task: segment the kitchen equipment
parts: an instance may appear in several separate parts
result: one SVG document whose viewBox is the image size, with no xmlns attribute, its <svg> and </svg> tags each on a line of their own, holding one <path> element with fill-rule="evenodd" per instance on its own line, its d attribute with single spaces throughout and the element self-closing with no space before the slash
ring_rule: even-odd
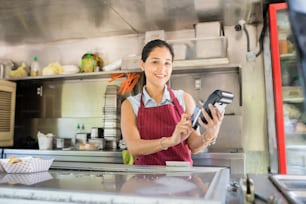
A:
<svg viewBox="0 0 306 204">
<path fill-rule="evenodd" d="M 95 139 L 93 138 L 98 138 L 98 128 L 94 127 L 92 129 L 91 127 L 90 138 Z"/>
<path fill-rule="evenodd" d="M 56 148 L 59 149 L 70 148 L 72 144 L 72 139 L 70 138 L 57 138 L 56 141 Z"/>
<path fill-rule="evenodd" d="M 104 128 L 98 128 L 98 138 L 104 138 Z"/>
<path fill-rule="evenodd" d="M 118 93 L 119 87 L 116 85 L 109 85 L 106 87 L 105 96 L 104 115 L 104 138 L 106 142 L 104 146 L 108 149 L 117 149 L 117 147 L 118 143 L 121 138 L 120 119 L 120 115 L 121 99 L 119 94 Z"/>
<path fill-rule="evenodd" d="M 306 197 L 306 176 L 304 175 L 289 175 L 273 174 L 275 175 L 270 175 L 269 178 L 271 181 L 280 191 L 286 198 L 291 203 L 305 203 Z"/>
<path fill-rule="evenodd" d="M 76 139 L 76 143 L 83 144 L 87 143 L 87 133 L 76 133 L 76 137 L 75 135 Z"/>
<path fill-rule="evenodd" d="M 104 136 L 104 129 L 102 128 L 97 127 L 93 127 L 91 128 L 90 137 L 92 139 L 99 138 L 103 138 Z"/>
<path fill-rule="evenodd" d="M 105 145 L 104 149 L 107 150 L 116 150 L 118 147 L 116 139 L 114 137 L 113 139 L 111 138 L 110 140 L 106 140 L 104 141 Z"/>
<path fill-rule="evenodd" d="M 95 148 L 98 150 L 103 150 L 105 146 L 105 142 L 103 138 L 91 138 L 93 139 L 88 139 L 88 143 L 90 144 L 94 144 Z"/>
<path fill-rule="evenodd" d="M 0 78 L 1 79 L 6 78 L 9 78 L 9 74 L 12 69 L 13 69 L 14 65 L 13 61 L 9 59 L 0 59 L 0 66 L 2 67 L 2 66 L 4 67 L 2 68 L 1 68 L 1 72 L 2 72 L 2 69 L 3 69 L 3 74 L 1 73 L 1 77 Z M 2 78 L 2 74 L 3 76 L 3 78 Z"/>
<path fill-rule="evenodd" d="M 64 146 L 64 139 L 62 138 L 57 138 L 56 141 L 56 148 L 58 149 L 62 149 Z"/>
</svg>

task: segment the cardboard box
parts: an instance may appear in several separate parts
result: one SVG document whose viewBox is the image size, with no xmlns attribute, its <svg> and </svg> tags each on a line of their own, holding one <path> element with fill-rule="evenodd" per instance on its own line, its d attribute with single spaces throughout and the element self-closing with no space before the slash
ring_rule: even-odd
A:
<svg viewBox="0 0 306 204">
<path fill-rule="evenodd" d="M 217 37 L 221 35 L 221 23 L 219 21 L 215 21 L 213 22 L 207 22 L 197 23 L 195 26 L 195 37 L 198 38 L 213 37 Z"/>
</svg>

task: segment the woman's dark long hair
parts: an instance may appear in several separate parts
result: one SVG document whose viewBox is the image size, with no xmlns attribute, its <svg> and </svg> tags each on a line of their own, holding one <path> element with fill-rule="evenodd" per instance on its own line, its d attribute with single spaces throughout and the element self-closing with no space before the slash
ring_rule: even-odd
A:
<svg viewBox="0 0 306 204">
<path fill-rule="evenodd" d="M 172 62 L 174 58 L 174 54 L 172 46 L 165 41 L 164 40 L 156 39 L 155 40 L 149 41 L 144 47 L 142 51 L 141 58 L 142 61 L 145 62 L 150 54 L 154 48 L 159 47 L 166 47 L 169 51 L 172 57 Z M 146 83 L 146 77 L 144 71 L 141 74 L 139 85 L 140 85 L 140 90 L 141 92 L 143 87 Z"/>
</svg>

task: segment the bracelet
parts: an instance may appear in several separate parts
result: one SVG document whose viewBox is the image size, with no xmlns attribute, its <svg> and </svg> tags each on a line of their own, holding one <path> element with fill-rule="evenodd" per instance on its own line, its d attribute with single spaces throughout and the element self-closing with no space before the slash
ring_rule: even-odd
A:
<svg viewBox="0 0 306 204">
<path fill-rule="evenodd" d="M 163 147 L 163 142 L 166 138 L 167 137 L 162 137 L 160 140 L 160 144 L 161 150 L 166 150 L 169 148 L 164 146 Z"/>
<path fill-rule="evenodd" d="M 205 137 L 206 136 L 202 136 L 202 140 L 203 144 L 206 144 L 208 142 Z M 210 143 L 206 145 L 208 146 L 212 145 L 210 144 Z"/>
</svg>

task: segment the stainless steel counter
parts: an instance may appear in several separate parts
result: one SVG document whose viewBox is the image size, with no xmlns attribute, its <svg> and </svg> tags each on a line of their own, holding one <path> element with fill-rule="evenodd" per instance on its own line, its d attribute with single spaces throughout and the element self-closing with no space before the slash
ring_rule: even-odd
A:
<svg viewBox="0 0 306 204">
<path fill-rule="evenodd" d="M 121 151 L 71 151 L 49 150 L 39 150 L 17 149 L 4 149 L 3 157 L 7 158 L 10 156 L 14 156 L 18 157 L 25 156 L 31 156 L 43 158 L 54 158 L 55 163 L 69 164 L 66 162 L 70 162 L 71 166 L 76 165 L 76 162 L 84 163 L 98 163 L 123 164 L 122 158 Z M 245 175 L 245 153 L 211 153 L 203 152 L 192 156 L 194 162 L 194 166 L 207 167 L 226 167 L 230 169 L 230 174 L 238 174 Z"/>
<path fill-rule="evenodd" d="M 125 204 L 134 203 L 157 204 L 161 203 L 190 204 L 206 203 L 217 204 L 226 202 L 227 187 L 229 183 L 229 170 L 225 168 L 184 167 L 141 166 L 137 166 L 113 164 L 100 164 L 100 171 L 77 171 L 51 170 L 48 172 L 41 172 L 29 174 L 0 174 L 0 203 L 8 202 L 21 203 L 84 203 Z"/>
<path fill-rule="evenodd" d="M 199 154 L 192 155 L 192 158 L 194 162 L 194 166 L 204 166 L 223 167 L 227 167 L 230 169 L 230 173 L 233 174 L 239 174 L 243 175 L 246 173 L 245 168 L 245 162 L 246 158 L 245 153 L 208 153 L 204 152 Z"/>
<path fill-rule="evenodd" d="M 38 157 L 47 159 L 52 158 L 56 161 L 63 162 L 81 162 L 102 163 L 123 164 L 122 158 L 121 151 L 74 151 L 52 150 L 43 150 L 21 149 L 4 149 L 3 157 L 6 158 L 13 156 L 19 157 L 28 156 Z"/>
<path fill-rule="evenodd" d="M 26 200 L 32 199 L 27 203 L 36 203 L 38 198 L 40 203 L 65 203 L 68 198 L 73 202 L 91 202 L 108 204 L 109 203 L 155 203 L 183 203 L 221 203 L 217 201 L 209 199 L 215 196 L 219 199 L 223 196 L 223 192 L 226 190 L 225 203 L 230 204 L 234 204 L 241 203 L 241 194 L 240 189 L 232 190 L 235 183 L 239 185 L 239 180 L 246 174 L 230 174 L 230 181 L 228 181 L 229 168 L 205 167 L 182 167 L 138 166 L 106 163 L 100 162 L 91 162 L 93 156 L 103 157 L 119 157 L 122 152 L 93 152 L 53 151 L 11 150 L 5 149 L 5 155 L 7 157 L 11 155 L 20 156 L 32 155 L 33 156 L 60 158 L 56 161 L 54 161 L 49 172 L 43 172 L 31 174 L 0 174 L 0 203 L 6 203 L 24 204 Z M 175 190 L 168 189 L 168 194 L 164 196 L 156 195 L 139 195 L 139 193 L 132 194 L 131 192 L 123 193 L 119 190 L 126 186 L 130 178 L 137 177 L 142 183 L 152 187 L 152 183 L 165 179 L 175 184 L 177 178 L 183 182 L 186 182 L 185 178 L 195 178 L 200 176 L 200 183 L 209 184 L 206 193 L 201 192 L 202 197 L 197 197 L 199 191 L 190 194 L 185 192 L 181 194 L 184 198 L 173 193 Z M 265 197 L 275 195 L 283 203 L 288 203 L 284 197 L 270 181 L 267 175 L 249 175 L 254 181 L 256 192 Z M 227 158 L 226 155 L 218 154 L 205 154 L 196 158 L 200 161 L 205 160 L 205 164 L 218 165 L 218 160 L 240 160 L 242 156 Z M 88 157 L 86 162 L 86 157 L 82 158 L 83 162 L 77 162 L 81 159 L 69 161 L 70 157 L 75 157 L 81 154 Z M 256 199 L 257 204 L 265 203 Z M 214 174 L 214 182 L 211 183 L 213 177 L 209 177 Z M 175 188 L 179 185 L 174 185 L 170 188 Z M 98 159 L 92 161 L 106 161 Z M 221 191 L 218 186 L 221 182 Z M 197 183 L 196 179 L 192 181 Z M 234 165 L 235 161 L 230 164 Z M 134 189 L 130 187 L 126 189 Z"/>
</svg>

